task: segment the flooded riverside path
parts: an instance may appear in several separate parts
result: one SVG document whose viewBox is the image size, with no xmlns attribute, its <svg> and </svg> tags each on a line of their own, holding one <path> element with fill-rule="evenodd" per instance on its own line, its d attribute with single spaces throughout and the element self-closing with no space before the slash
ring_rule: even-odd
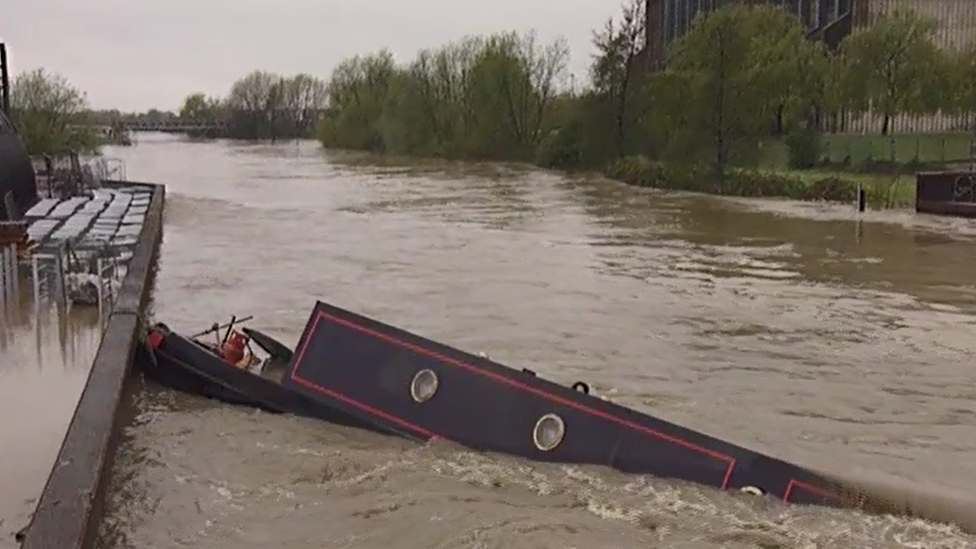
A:
<svg viewBox="0 0 976 549">
<path fill-rule="evenodd" d="M 433 162 L 375 165 L 359 155 L 322 152 L 315 143 L 268 145 L 204 143 L 151 135 L 132 148 L 109 152 L 125 159 L 130 177 L 168 185 L 164 240 L 155 296 L 155 316 L 177 330 L 194 331 L 235 314 L 256 314 L 255 325 L 293 345 L 317 297 L 425 335 L 568 384 L 580 379 L 614 400 L 752 448 L 819 468 L 927 491 L 972 493 L 976 488 L 976 372 L 970 364 L 976 345 L 973 231 L 968 222 L 918 218 L 901 213 L 872 213 L 856 224 L 852 208 L 741 201 L 665 193 L 511 167 Z M 439 440 L 427 446 L 298 418 L 265 414 L 147 386 L 138 399 L 139 412 L 118 454 L 102 547 L 299 548 L 309 547 L 706 548 L 974 547 L 976 539 L 954 528 L 921 521 L 757 500 L 680 482 L 617 473 L 603 468 L 545 464 L 471 452 Z"/>
<path fill-rule="evenodd" d="M 27 525 L 56 458 L 63 438 L 84 386 L 101 337 L 97 308 L 76 307 L 66 311 L 44 305 L 39 312 L 31 305 L 29 295 L 23 295 L 16 307 L 10 302 L 0 312 L 0 549 L 14 547 L 13 533 Z M 22 288 L 24 294 L 29 294 L 29 288 Z"/>
</svg>

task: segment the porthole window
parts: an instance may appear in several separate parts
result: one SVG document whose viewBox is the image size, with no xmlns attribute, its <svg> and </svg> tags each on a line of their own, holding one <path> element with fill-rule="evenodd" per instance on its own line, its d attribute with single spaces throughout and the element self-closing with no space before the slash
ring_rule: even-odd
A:
<svg viewBox="0 0 976 549">
<path fill-rule="evenodd" d="M 746 493 L 747 494 L 757 496 L 761 496 L 765 494 L 760 488 L 753 486 L 745 486 L 740 488 L 740 492 Z"/>
<path fill-rule="evenodd" d="M 565 432 L 565 426 L 564 422 L 558 415 L 550 413 L 543 416 L 538 420 L 533 431 L 533 440 L 537 448 L 542 451 L 549 451 L 554 449 L 562 442 Z"/>
<path fill-rule="evenodd" d="M 433 371 L 429 369 L 423 369 L 416 373 L 410 385 L 410 392 L 411 396 L 416 402 L 421 403 L 426 401 L 433 397 L 438 388 L 439 382 L 437 374 Z"/>
</svg>

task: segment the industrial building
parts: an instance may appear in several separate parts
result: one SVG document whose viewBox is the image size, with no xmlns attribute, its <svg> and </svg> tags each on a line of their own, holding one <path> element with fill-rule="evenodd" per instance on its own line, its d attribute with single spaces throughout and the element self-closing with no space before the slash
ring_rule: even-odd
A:
<svg viewBox="0 0 976 549">
<path fill-rule="evenodd" d="M 830 45 L 835 46 L 855 28 L 872 24 L 879 16 L 898 9 L 911 10 L 934 18 L 940 23 L 934 38 L 939 47 L 950 49 L 968 46 L 976 37 L 976 0 L 646 0 L 646 34 L 649 56 L 648 61 L 654 66 L 664 61 L 667 46 L 688 32 L 696 16 L 736 2 L 770 3 L 783 6 L 800 20 L 812 38 L 824 40 Z"/>
<path fill-rule="evenodd" d="M 933 37 L 934 42 L 940 47 L 951 50 L 967 47 L 976 39 L 976 0 L 853 0 L 865 4 L 863 11 L 863 24 L 870 25 L 878 16 L 898 9 L 909 10 L 931 17 L 938 21 L 939 25 Z"/>
<path fill-rule="evenodd" d="M 803 24 L 811 39 L 821 40 L 831 47 L 835 47 L 856 28 L 873 24 L 881 15 L 897 10 L 911 10 L 934 18 L 939 24 L 932 39 L 939 47 L 949 50 L 957 50 L 970 46 L 976 39 L 976 0 L 646 0 L 646 60 L 652 70 L 663 66 L 668 48 L 673 42 L 686 34 L 697 16 L 737 2 L 766 3 L 780 5 L 796 15 Z M 899 116 L 894 119 L 892 127 L 894 132 L 933 131 L 958 131 L 970 129 L 974 117 L 936 116 Z M 874 133 L 879 118 L 868 114 L 854 119 L 845 117 L 844 127 L 846 131 Z"/>
<path fill-rule="evenodd" d="M 709 12 L 731 3 L 757 0 L 646 0 L 646 39 L 648 47 L 648 61 L 652 67 L 661 65 L 665 59 L 668 46 L 687 33 L 698 14 Z M 759 0 L 768 3 L 781 5 L 791 13 L 795 14 L 805 27 L 812 38 L 824 40 L 831 46 L 836 46 L 843 37 L 849 34 L 859 14 L 863 20 L 865 12 L 855 13 L 858 4 L 864 4 L 863 0 Z"/>
</svg>

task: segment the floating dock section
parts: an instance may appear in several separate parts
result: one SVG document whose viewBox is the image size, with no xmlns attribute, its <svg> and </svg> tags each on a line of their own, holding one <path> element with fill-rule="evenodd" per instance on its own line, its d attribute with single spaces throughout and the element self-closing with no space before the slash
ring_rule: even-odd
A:
<svg viewBox="0 0 976 549">
<path fill-rule="evenodd" d="M 127 385 L 133 357 L 140 340 L 143 312 L 150 299 L 162 230 L 165 189 L 160 185 L 108 181 L 90 196 L 56 201 L 43 200 L 27 213 L 28 231 L 40 250 L 63 249 L 67 244 L 77 251 L 93 250 L 108 251 L 123 256 L 124 278 L 108 312 L 101 343 L 94 359 L 88 379 L 31 522 L 20 534 L 23 549 L 86 549 L 94 546 L 119 433 L 125 421 Z"/>
</svg>

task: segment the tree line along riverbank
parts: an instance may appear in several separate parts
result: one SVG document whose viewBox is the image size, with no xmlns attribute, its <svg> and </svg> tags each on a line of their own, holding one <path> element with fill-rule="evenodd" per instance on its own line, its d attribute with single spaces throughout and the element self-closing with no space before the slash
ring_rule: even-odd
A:
<svg viewBox="0 0 976 549">
<path fill-rule="evenodd" d="M 689 32 L 669 47 L 666 67 L 650 71 L 645 59 L 644 1 L 630 0 L 621 13 L 595 32 L 589 75 L 580 83 L 567 73 L 568 49 L 563 39 L 541 44 L 534 35 L 510 32 L 468 37 L 420 52 L 408 63 L 397 64 L 387 49 L 343 60 L 326 81 L 307 74 L 287 76 L 256 70 L 234 83 L 225 97 L 189 94 L 178 113 L 152 111 L 133 116 L 156 121 L 220 126 L 219 132 L 201 130 L 197 136 L 247 139 L 316 138 L 325 146 L 395 155 L 530 162 L 550 169 L 598 171 L 631 184 L 738 196 L 772 196 L 799 199 L 853 200 L 857 185 L 865 187 L 870 207 L 908 206 L 913 199 L 915 171 L 969 159 L 969 136 L 963 133 L 936 135 L 890 135 L 891 119 L 904 114 L 957 116 L 976 112 L 976 46 L 960 51 L 941 50 L 932 41 L 937 22 L 912 12 L 894 12 L 845 38 L 836 52 L 806 38 L 801 22 L 777 5 L 732 4 L 697 18 Z M 92 140 L 79 131 L 87 122 L 108 125 L 126 114 L 86 110 L 84 97 L 53 76 L 45 93 L 42 70 L 14 79 L 14 115 L 32 151 L 66 143 L 91 147 Z M 827 134 L 845 119 L 869 114 L 878 120 L 876 135 Z M 49 139 L 63 119 L 75 120 L 73 139 Z M 61 112 L 54 122 L 37 113 Z"/>
<path fill-rule="evenodd" d="M 976 111 L 976 50 L 948 53 L 932 43 L 935 22 L 910 12 L 896 12 L 846 38 L 835 53 L 806 38 L 801 22 L 778 6 L 734 4 L 697 19 L 690 32 L 671 45 L 665 69 L 649 72 L 641 56 L 644 46 L 644 3 L 638 0 L 594 34 L 595 50 L 587 84 L 579 91 L 560 86 L 568 53 L 563 43 L 539 44 L 532 36 L 509 33 L 467 38 L 419 53 L 412 62 L 398 66 L 386 51 L 345 60 L 333 72 L 326 89 L 331 107 L 319 127 L 318 138 L 325 146 L 447 158 L 533 161 L 544 168 L 599 169 L 610 177 L 637 185 L 741 196 L 776 196 L 800 199 L 853 200 L 858 183 L 865 187 L 869 204 L 879 207 L 903 206 L 911 201 L 914 171 L 936 161 L 950 149 L 964 158 L 957 136 L 918 137 L 907 159 L 903 138 L 882 139 L 880 148 L 869 141 L 821 134 L 840 116 L 873 112 L 880 116 L 879 133 L 888 134 L 891 119 L 899 114 L 962 113 Z"/>
</svg>

